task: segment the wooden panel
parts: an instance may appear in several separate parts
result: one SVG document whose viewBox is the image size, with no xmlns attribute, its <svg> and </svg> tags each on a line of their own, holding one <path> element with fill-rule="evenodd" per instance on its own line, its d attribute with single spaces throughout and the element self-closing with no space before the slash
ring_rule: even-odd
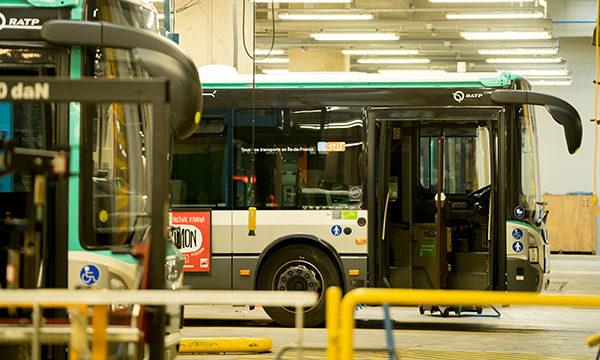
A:
<svg viewBox="0 0 600 360">
<path fill-rule="evenodd" d="M 547 208 L 550 212 L 548 218 L 547 226 L 549 230 L 550 246 L 552 252 L 567 252 L 596 253 L 596 232 L 594 208 L 591 195 L 544 195 L 544 201 L 548 202 Z"/>
</svg>

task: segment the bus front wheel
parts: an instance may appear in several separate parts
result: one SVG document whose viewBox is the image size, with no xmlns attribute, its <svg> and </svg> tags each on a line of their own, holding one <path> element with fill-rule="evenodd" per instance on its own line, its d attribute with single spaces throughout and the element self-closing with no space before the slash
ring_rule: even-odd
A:
<svg viewBox="0 0 600 360">
<path fill-rule="evenodd" d="M 341 276 L 334 261 L 323 251 L 315 247 L 299 244 L 293 244 L 279 249 L 272 253 L 261 266 L 257 281 L 257 289 L 262 290 L 293 291 L 315 291 L 318 295 L 318 302 L 312 307 L 305 309 L 304 318 L 305 325 L 309 327 L 320 326 L 325 322 L 325 290 L 331 286 L 342 287 Z M 295 320 L 295 309 L 286 307 L 264 307 L 267 314 L 277 323 L 284 326 L 294 326 Z"/>
</svg>

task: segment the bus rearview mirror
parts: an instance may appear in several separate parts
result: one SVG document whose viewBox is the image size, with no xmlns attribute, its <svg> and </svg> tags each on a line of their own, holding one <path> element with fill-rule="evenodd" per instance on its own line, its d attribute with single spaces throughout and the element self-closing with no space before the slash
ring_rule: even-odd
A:
<svg viewBox="0 0 600 360">
<path fill-rule="evenodd" d="M 507 105 L 511 104 L 518 105 L 537 105 L 544 106 L 556 122 L 563 126 L 569 154 L 573 154 L 580 148 L 582 140 L 582 125 L 580 116 L 576 109 L 567 102 L 557 97 L 551 95 L 525 90 L 497 90 L 492 93 L 491 97 L 494 102 L 503 105 Z"/>
<path fill-rule="evenodd" d="M 148 31 L 104 22 L 75 21 L 63 20 L 52 20 L 45 23 L 40 31 L 43 39 L 50 43 L 62 45 L 118 48 L 134 50 L 139 60 L 152 76 L 168 78 L 170 82 L 169 94 L 172 114 L 170 121 L 171 127 L 176 137 L 183 138 L 191 135 L 196 129 L 196 121 L 202 108 L 202 91 L 198 71 L 192 60 L 185 54 L 170 40 Z"/>
</svg>

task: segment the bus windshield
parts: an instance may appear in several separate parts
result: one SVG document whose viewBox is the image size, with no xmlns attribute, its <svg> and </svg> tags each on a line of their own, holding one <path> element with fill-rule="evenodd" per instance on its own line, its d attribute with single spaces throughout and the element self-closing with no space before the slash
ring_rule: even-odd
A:
<svg viewBox="0 0 600 360">
<path fill-rule="evenodd" d="M 540 200 L 539 188 L 538 145 L 537 132 L 533 108 L 530 106 L 524 106 L 519 109 L 518 120 L 520 129 L 521 159 L 521 183 L 519 197 L 519 203 L 525 206 L 531 210 L 535 208 L 536 202 Z"/>
<path fill-rule="evenodd" d="M 91 226 L 83 227 L 94 232 L 81 237 L 82 245 L 87 248 L 109 247 L 129 244 L 142 239 L 149 227 L 150 197 L 151 129 L 152 108 L 147 104 L 133 104 L 113 103 L 90 106 L 82 114 L 90 119 L 88 133 L 93 134 L 89 143 L 86 136 L 82 137 L 83 147 L 90 152 L 82 152 L 82 173 L 89 174 L 87 185 L 92 194 L 92 202 L 84 194 L 81 199 L 83 207 L 92 207 L 86 212 L 92 214 L 82 220 L 92 222 Z M 142 67 L 131 50 L 108 48 L 87 47 L 85 53 L 88 65 L 83 75 L 101 78 L 149 78 L 148 74 Z M 98 0 L 88 2 L 87 20 L 99 20 L 156 32 L 158 25 L 156 11 L 139 3 L 132 3 L 120 0 Z"/>
<path fill-rule="evenodd" d="M 491 184 L 490 172 L 489 133 L 487 128 L 483 127 L 462 128 L 459 133 L 450 129 L 444 130 L 444 194 L 467 194 Z M 440 129 L 422 129 L 420 140 L 420 183 L 431 194 L 437 193 L 438 171 L 439 138 L 441 134 Z"/>
</svg>

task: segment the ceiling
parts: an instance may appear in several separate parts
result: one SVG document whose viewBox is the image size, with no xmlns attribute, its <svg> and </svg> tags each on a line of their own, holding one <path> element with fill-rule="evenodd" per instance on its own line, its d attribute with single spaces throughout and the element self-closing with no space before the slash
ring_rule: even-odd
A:
<svg viewBox="0 0 600 360">
<path fill-rule="evenodd" d="M 280 53 L 270 58 L 286 59 L 290 48 L 329 50 L 333 53 L 350 50 L 371 50 L 361 55 L 348 55 L 350 71 L 373 72 L 394 70 L 481 71 L 512 70 L 517 69 L 540 74 L 540 79 L 570 81 L 566 62 L 560 58 L 559 42 L 553 33 L 553 25 L 547 14 L 547 6 L 544 0 L 511 1 L 507 0 L 435 0 L 356 0 L 346 3 L 275 3 L 272 10 L 270 0 L 256 0 L 256 13 L 257 49 L 270 49 L 273 31 L 273 13 L 275 17 L 275 48 Z M 346 33 L 374 36 L 385 34 L 395 40 L 317 40 L 318 35 L 338 37 Z M 287 69 L 288 63 L 258 63 L 259 69 Z M 513 37 L 536 34 L 544 39 L 506 39 L 507 34 Z M 378 54 L 372 50 L 406 50 L 404 54 Z M 487 38 L 494 35 L 497 39 L 469 40 L 467 32 L 472 36 Z"/>
</svg>

